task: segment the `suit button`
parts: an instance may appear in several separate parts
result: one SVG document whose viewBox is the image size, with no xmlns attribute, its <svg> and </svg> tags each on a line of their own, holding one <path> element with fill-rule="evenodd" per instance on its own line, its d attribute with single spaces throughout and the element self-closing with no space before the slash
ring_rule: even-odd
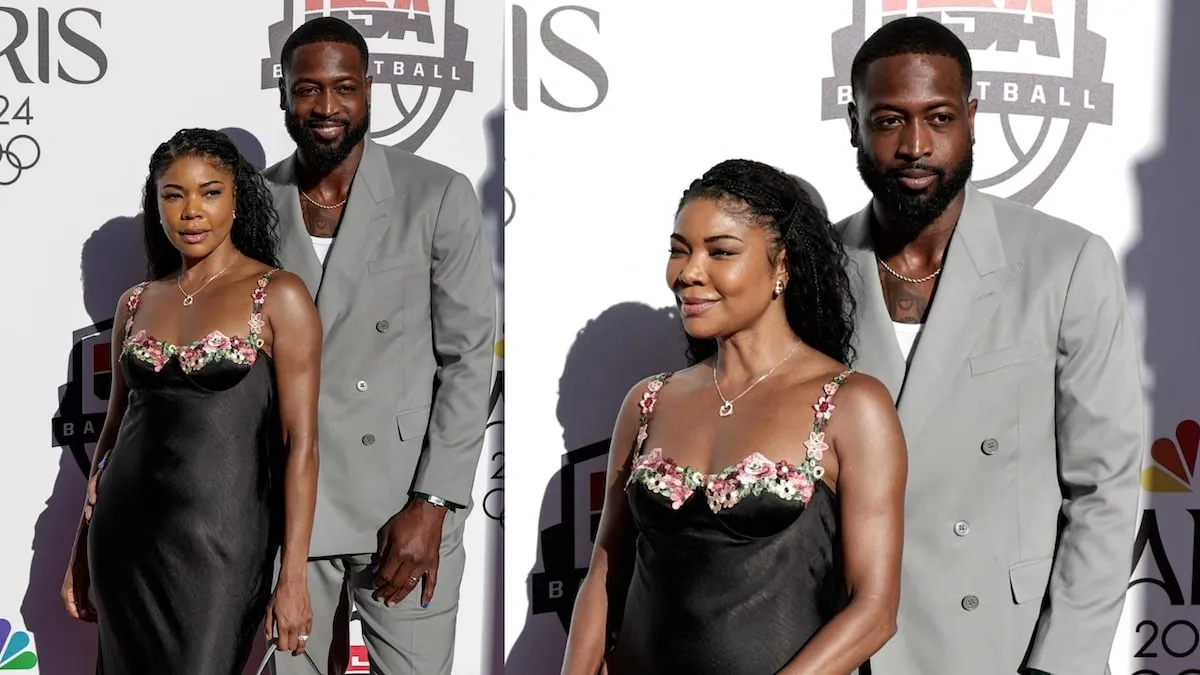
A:
<svg viewBox="0 0 1200 675">
<path fill-rule="evenodd" d="M 969 524 L 965 521 L 959 521 L 954 524 L 953 528 L 956 535 L 960 537 L 966 536 L 969 532 L 970 528 Z"/>
<path fill-rule="evenodd" d="M 987 438 L 981 445 L 981 449 L 984 454 L 989 456 L 995 454 L 1000 446 L 994 438 Z"/>
<path fill-rule="evenodd" d="M 380 333 L 384 333 L 388 331 L 390 326 L 389 322 L 385 320 L 381 320 L 375 324 L 376 331 Z"/>
<path fill-rule="evenodd" d="M 367 391 L 368 386 L 366 382 L 361 380 L 356 383 L 356 389 L 361 392 Z"/>
<path fill-rule="evenodd" d="M 979 601 L 975 595 L 967 595 L 962 598 L 961 605 L 964 610 L 968 611 L 972 611 L 978 607 Z"/>
<path fill-rule="evenodd" d="M 375 441 L 375 437 L 371 434 L 367 434 L 361 437 L 361 442 L 364 446 L 368 446 L 372 445 Z"/>
</svg>

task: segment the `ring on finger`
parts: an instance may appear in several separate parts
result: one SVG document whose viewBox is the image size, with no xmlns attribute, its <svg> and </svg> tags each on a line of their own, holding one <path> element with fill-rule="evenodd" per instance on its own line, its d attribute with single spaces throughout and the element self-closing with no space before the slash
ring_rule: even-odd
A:
<svg viewBox="0 0 1200 675">
<path fill-rule="evenodd" d="M 297 635 L 297 639 L 302 642 L 307 641 L 310 637 L 306 634 L 302 634 L 298 636 Z"/>
</svg>

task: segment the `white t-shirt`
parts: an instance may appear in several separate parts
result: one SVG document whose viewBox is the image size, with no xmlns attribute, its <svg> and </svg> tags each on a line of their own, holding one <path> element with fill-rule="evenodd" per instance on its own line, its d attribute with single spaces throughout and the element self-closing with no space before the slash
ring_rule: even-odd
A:
<svg viewBox="0 0 1200 675">
<path fill-rule="evenodd" d="M 326 237 L 320 237 L 309 235 L 318 258 L 323 266 L 325 263 L 330 249 L 334 241 L 334 238 Z"/>
<path fill-rule="evenodd" d="M 911 355 L 918 341 L 924 325 L 922 322 L 918 324 L 897 322 L 893 321 L 893 325 L 900 348 L 906 363 L 911 363 Z"/>
</svg>

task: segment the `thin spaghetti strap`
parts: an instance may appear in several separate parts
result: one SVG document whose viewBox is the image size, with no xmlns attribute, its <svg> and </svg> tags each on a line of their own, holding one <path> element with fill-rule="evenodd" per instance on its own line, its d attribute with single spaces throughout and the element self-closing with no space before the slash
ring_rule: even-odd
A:
<svg viewBox="0 0 1200 675">
<path fill-rule="evenodd" d="M 648 429 L 658 397 L 658 393 L 672 375 L 668 372 L 659 374 L 651 378 L 639 402 L 639 427 L 636 444 L 634 450 L 632 460 L 636 460 L 641 454 L 644 442 L 648 436 Z"/>
<path fill-rule="evenodd" d="M 250 317 L 248 321 L 249 333 L 246 341 L 257 349 L 263 347 L 264 342 L 261 336 L 261 332 L 265 326 L 265 321 L 262 316 L 262 309 L 265 303 L 266 288 L 274 274 L 279 271 L 279 268 L 273 268 L 262 275 L 258 280 L 257 285 L 252 294 L 252 305 Z"/>
<path fill-rule="evenodd" d="M 128 299 L 126 303 L 127 317 L 122 338 L 124 342 L 129 339 L 134 321 L 134 317 L 140 302 L 140 297 L 145 288 L 149 285 L 150 281 L 143 281 L 132 288 Z"/>
<path fill-rule="evenodd" d="M 833 403 L 834 396 L 850 375 L 856 371 L 848 369 L 839 374 L 832 380 L 824 385 L 822 394 L 813 406 L 814 412 L 814 419 L 813 434 L 820 433 L 829 421 L 836 407 Z"/>
</svg>

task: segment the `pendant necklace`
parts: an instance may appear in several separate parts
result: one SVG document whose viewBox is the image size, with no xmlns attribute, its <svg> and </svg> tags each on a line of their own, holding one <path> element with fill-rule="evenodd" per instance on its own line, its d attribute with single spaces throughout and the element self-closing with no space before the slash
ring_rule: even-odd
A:
<svg viewBox="0 0 1200 675">
<path fill-rule="evenodd" d="M 194 296 L 204 289 L 210 283 L 226 271 L 232 264 L 231 262 L 215 274 L 210 277 L 197 289 L 191 293 L 186 292 L 181 285 L 182 274 L 177 277 L 177 287 L 184 296 L 183 303 L 184 308 L 192 305 L 194 301 Z"/>
<path fill-rule="evenodd" d="M 727 399 L 722 393 L 718 382 L 717 373 L 717 366 L 719 366 L 719 354 L 713 370 L 713 380 L 717 393 L 723 402 L 719 409 L 719 415 L 726 418 L 734 413 L 734 402 L 739 399 L 747 393 L 755 386 L 771 375 L 775 370 L 792 356 L 803 342 L 798 341 L 794 347 L 772 368 L 753 382 L 740 394 L 731 399 Z"/>
</svg>

